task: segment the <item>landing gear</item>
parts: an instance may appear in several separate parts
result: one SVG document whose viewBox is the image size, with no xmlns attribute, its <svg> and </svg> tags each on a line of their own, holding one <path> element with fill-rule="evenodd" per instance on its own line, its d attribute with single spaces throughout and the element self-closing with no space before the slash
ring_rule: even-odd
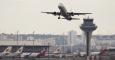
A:
<svg viewBox="0 0 115 60">
<path fill-rule="evenodd" d="M 60 19 L 60 17 L 57 18 Z"/>
<path fill-rule="evenodd" d="M 58 18 L 59 20 L 60 18 L 60 14 Z"/>
</svg>

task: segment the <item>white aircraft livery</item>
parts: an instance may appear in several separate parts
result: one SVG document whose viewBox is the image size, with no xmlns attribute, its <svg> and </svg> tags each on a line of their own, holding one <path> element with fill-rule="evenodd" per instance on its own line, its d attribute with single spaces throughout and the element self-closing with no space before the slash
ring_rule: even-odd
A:
<svg viewBox="0 0 115 60">
<path fill-rule="evenodd" d="M 80 13 L 68 12 L 67 11 L 63 4 L 61 3 L 59 3 L 58 7 L 60 11 L 61 12 L 41 12 L 44 13 L 51 14 L 56 16 L 57 14 L 59 16 L 58 19 L 65 19 L 70 21 L 73 20 L 79 20 L 79 18 L 73 18 L 70 16 L 79 15 L 77 16 L 82 15 L 91 14 L 93 13 Z M 60 18 L 60 16 L 63 16 L 65 18 Z"/>
<path fill-rule="evenodd" d="M 23 46 L 19 48 L 16 52 L 8 54 L 7 57 L 20 57 L 21 54 L 23 50 Z"/>
</svg>

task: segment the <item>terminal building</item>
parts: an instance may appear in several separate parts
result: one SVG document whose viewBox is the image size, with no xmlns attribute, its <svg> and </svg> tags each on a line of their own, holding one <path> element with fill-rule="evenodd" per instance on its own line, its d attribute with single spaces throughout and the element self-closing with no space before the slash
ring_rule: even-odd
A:
<svg viewBox="0 0 115 60">
<path fill-rule="evenodd" d="M 47 51 L 49 47 L 50 46 L 39 46 L 35 45 L 37 46 L 29 45 L 24 45 L 26 46 L 20 45 L 0 45 L 0 52 L 3 52 L 6 48 L 10 46 L 11 47 L 12 47 L 11 53 L 16 52 L 20 47 L 24 47 L 23 48 L 22 52 L 31 53 L 35 52 L 33 53 L 37 52 L 36 53 L 43 51 L 41 50 L 46 50 Z"/>
<path fill-rule="evenodd" d="M 47 50 L 46 51 L 48 50 L 50 45 L 47 44 L 49 43 L 43 43 L 43 41 L 34 41 L 30 40 L 30 41 L 25 40 L 21 41 L 11 40 L 0 40 L 0 52 L 3 52 L 6 48 L 10 46 L 11 48 L 12 46 L 12 48 L 11 52 L 15 52 L 21 47 L 23 47 L 23 51 L 22 52 L 32 53 L 33 52 L 39 52 L 43 50 Z M 34 42 L 34 46 L 33 44 Z"/>
</svg>

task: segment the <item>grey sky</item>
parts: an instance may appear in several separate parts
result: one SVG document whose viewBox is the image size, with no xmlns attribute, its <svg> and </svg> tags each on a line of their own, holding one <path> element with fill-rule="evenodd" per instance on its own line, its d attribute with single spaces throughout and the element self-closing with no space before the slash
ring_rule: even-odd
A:
<svg viewBox="0 0 115 60">
<path fill-rule="evenodd" d="M 0 32 L 11 33 L 15 33 L 18 29 L 20 32 L 21 33 L 32 33 L 33 29 L 34 31 L 35 29 L 36 33 L 50 33 L 61 34 L 67 32 L 71 30 L 73 30 L 77 31 L 78 34 L 81 34 L 81 31 L 79 27 L 82 22 L 82 20 L 78 21 L 73 21 L 59 20 L 57 18 L 58 16 L 49 15 L 45 14 L 41 14 L 41 11 L 59 11 L 58 7 L 57 7 L 60 2 L 64 4 L 68 11 L 79 12 L 83 12 L 94 13 L 91 15 L 90 16 L 94 18 L 95 22 L 95 23 L 98 27 L 98 29 L 93 33 L 96 34 L 115 34 L 115 16 L 115 3 L 114 5 L 115 0 L 0 0 Z M 82 19 L 85 16 L 74 16 Z"/>
</svg>

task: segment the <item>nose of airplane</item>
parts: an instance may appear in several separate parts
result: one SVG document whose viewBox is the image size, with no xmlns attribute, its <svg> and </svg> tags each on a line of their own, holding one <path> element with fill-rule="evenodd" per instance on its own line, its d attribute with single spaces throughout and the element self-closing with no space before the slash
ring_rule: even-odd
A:
<svg viewBox="0 0 115 60">
<path fill-rule="evenodd" d="M 60 10 L 63 6 L 63 4 L 61 3 L 59 3 L 58 7 Z"/>
<path fill-rule="evenodd" d="M 61 4 L 60 2 L 58 6 L 63 6 L 62 2 Z"/>
</svg>

